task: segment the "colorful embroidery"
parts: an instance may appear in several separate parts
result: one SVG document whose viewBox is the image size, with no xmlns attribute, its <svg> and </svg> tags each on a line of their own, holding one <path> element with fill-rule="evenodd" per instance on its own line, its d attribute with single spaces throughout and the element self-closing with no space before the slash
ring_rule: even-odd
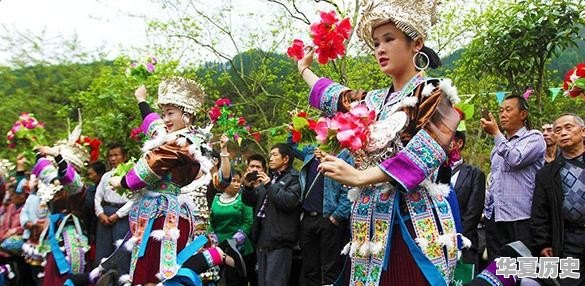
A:
<svg viewBox="0 0 585 286">
<path fill-rule="evenodd" d="M 436 212 L 440 223 L 441 233 L 448 235 L 448 237 L 451 241 L 451 247 L 446 247 L 447 255 L 447 262 L 443 272 L 445 277 L 447 281 L 452 281 L 454 274 L 454 270 L 456 266 L 457 260 L 457 254 L 458 250 L 457 243 L 456 230 L 455 226 L 454 219 L 451 212 L 449 203 L 442 197 L 435 198 L 431 196 L 431 198 L 435 206 Z"/>
<path fill-rule="evenodd" d="M 454 221 L 447 201 L 442 198 L 435 199 L 430 196 L 425 188 L 419 187 L 416 191 L 406 196 L 407 205 L 413 224 L 417 239 L 421 239 L 427 242 L 426 248 L 420 248 L 423 252 L 439 271 L 446 281 L 451 281 L 457 260 L 457 252 Z M 438 239 L 440 234 L 454 235 L 448 237 L 452 239 L 453 247 L 442 246 Z M 432 211 L 433 207 L 436 211 L 437 217 L 434 216 Z M 419 212 L 423 207 L 429 211 Z M 447 252 L 447 257 L 444 256 Z"/>
<path fill-rule="evenodd" d="M 327 116 L 333 116 L 337 111 L 339 97 L 342 92 L 349 89 L 341 84 L 333 83 L 327 87 L 323 93 L 320 99 L 320 104 L 322 111 L 324 111 Z"/>
<path fill-rule="evenodd" d="M 399 208 L 395 207 L 396 200 L 402 198 L 402 193 L 391 189 L 386 195 L 387 186 L 365 187 L 360 194 L 360 198 L 352 207 L 351 223 L 352 227 L 351 260 L 351 268 L 350 285 L 371 286 L 378 286 L 385 260 L 389 251 L 376 251 L 380 246 L 388 248 L 388 242 L 393 232 L 394 219 L 403 219 Z M 446 233 L 454 233 L 454 222 L 448 204 L 441 200 L 433 201 L 423 187 L 416 187 L 414 191 L 404 196 L 417 239 L 426 240 L 424 253 L 443 276 L 446 282 L 450 281 L 455 264 L 452 255 L 457 253 L 455 247 L 447 249 L 439 243 L 439 235 Z M 420 167 L 419 173 L 428 179 L 432 177 L 435 170 L 446 158 L 446 154 L 438 143 L 434 141 L 426 131 L 420 130 L 411 140 L 404 149 L 404 160 L 411 160 L 413 168 Z M 401 103 L 404 98 L 411 95 L 417 87 L 426 82 L 428 84 L 437 79 L 426 79 L 422 72 L 411 79 L 401 91 L 389 94 L 389 89 L 382 89 L 369 92 L 366 96 L 365 101 L 369 108 L 377 111 L 377 120 L 383 120 L 402 108 Z M 338 84 L 331 84 L 321 97 L 320 109 L 330 116 L 337 111 L 339 95 L 346 88 Z"/>
<path fill-rule="evenodd" d="M 356 250 L 352 254 L 352 267 L 351 272 L 350 285 L 378 285 L 381 275 L 386 253 L 384 249 L 388 244 L 390 232 L 396 192 L 392 189 L 388 191 L 386 185 L 379 185 L 374 187 L 366 188 L 361 194 L 360 200 L 354 204 L 352 212 L 352 248 Z M 366 253 L 363 253 L 361 248 L 366 248 Z"/>
<path fill-rule="evenodd" d="M 155 133 L 159 130 L 165 130 L 166 128 L 166 127 L 163 120 L 162 119 L 158 119 L 154 121 L 148 126 L 146 137 L 147 136 L 148 138 L 152 138 L 156 135 L 161 135 Z"/>
<path fill-rule="evenodd" d="M 404 154 L 424 172 L 425 177 L 429 177 L 442 162 L 446 159 L 446 155 L 441 146 L 423 129 L 420 129 L 417 133 L 408 143 L 403 150 Z"/>
<path fill-rule="evenodd" d="M 154 173 L 147 163 L 145 158 L 142 158 L 138 160 L 138 161 L 135 165 L 134 170 L 139 178 L 144 182 L 148 184 L 149 185 L 154 185 L 158 183 L 161 178 L 161 177 Z"/>
</svg>

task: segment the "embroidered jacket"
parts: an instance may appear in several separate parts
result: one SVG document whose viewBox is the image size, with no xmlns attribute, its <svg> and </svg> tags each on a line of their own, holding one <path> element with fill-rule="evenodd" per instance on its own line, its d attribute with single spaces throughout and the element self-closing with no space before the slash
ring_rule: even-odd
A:
<svg viewBox="0 0 585 286">
<path fill-rule="evenodd" d="M 208 212 L 205 195 L 207 186 L 211 178 L 209 171 L 212 165 L 208 157 L 210 149 L 206 142 L 205 132 L 184 129 L 171 133 L 167 133 L 163 121 L 157 113 L 150 113 L 144 117 L 141 128 L 143 132 L 150 140 L 145 143 L 144 154 L 135 165 L 123 178 L 121 184 L 135 193 L 134 204 L 131 209 L 129 215 L 131 238 L 125 243 L 125 247 L 132 250 L 132 259 L 129 276 L 133 277 L 137 259 L 143 256 L 147 247 L 147 241 L 151 237 L 161 240 L 161 260 L 159 266 L 159 280 L 164 281 L 175 276 L 180 267 L 177 261 L 177 240 L 180 235 L 187 235 L 189 242 L 193 241 L 197 235 L 204 234 L 207 228 Z M 155 219 L 164 216 L 164 224 L 162 229 L 153 231 L 152 227 Z M 192 223 L 190 229 L 178 229 L 180 216 Z"/>
<path fill-rule="evenodd" d="M 371 166 L 377 166 L 388 175 L 390 182 L 351 190 L 349 196 L 354 202 L 351 215 L 352 241 L 343 249 L 351 255 L 351 276 L 350 285 L 379 285 L 382 271 L 387 270 L 391 247 L 390 243 L 393 229 L 399 227 L 403 233 L 411 233 L 403 238 L 419 268 L 431 285 L 446 285 L 450 282 L 457 259 L 457 233 L 450 205 L 446 197 L 451 191 L 447 185 L 434 184 L 434 174 L 446 158 L 445 150 L 453 132 L 443 122 L 446 116 L 451 116 L 453 102 L 457 100 L 456 91 L 448 80 L 430 79 L 419 73 L 408 82 L 401 91 L 394 91 L 388 88 L 368 92 L 351 90 L 326 78 L 321 78 L 312 88 L 309 101 L 310 105 L 323 111 L 329 116 L 350 110 L 352 101 L 361 101 L 376 112 L 377 119 L 369 140 L 378 146 L 366 146 L 366 157 L 361 158 Z"/>
</svg>

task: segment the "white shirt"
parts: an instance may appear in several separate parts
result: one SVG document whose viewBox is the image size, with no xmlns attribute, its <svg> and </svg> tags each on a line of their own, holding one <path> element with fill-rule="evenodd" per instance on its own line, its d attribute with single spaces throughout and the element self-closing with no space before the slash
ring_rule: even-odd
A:
<svg viewBox="0 0 585 286">
<path fill-rule="evenodd" d="M 453 186 L 454 187 L 457 181 L 460 170 L 457 170 L 457 172 L 451 175 L 451 181 L 450 179 L 451 186 Z M 463 164 L 463 159 L 459 159 L 461 160 L 454 162 L 453 167 L 452 165 L 452 170 L 453 170 L 459 166 L 459 165 Z"/>
<path fill-rule="evenodd" d="M 96 188 L 95 199 L 94 197 L 95 213 L 97 217 L 104 212 L 102 205 L 103 201 L 110 203 L 117 204 L 126 204 L 116 211 L 117 216 L 120 218 L 127 216 L 131 208 L 133 201 L 128 200 L 128 198 L 121 196 L 110 186 L 109 181 L 113 171 L 109 171 L 104 174 L 101 179 L 100 182 Z"/>
</svg>

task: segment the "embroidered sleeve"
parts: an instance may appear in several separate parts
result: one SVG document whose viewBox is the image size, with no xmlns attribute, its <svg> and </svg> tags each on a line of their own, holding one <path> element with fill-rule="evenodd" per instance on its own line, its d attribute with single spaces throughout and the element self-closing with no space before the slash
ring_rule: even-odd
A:
<svg viewBox="0 0 585 286">
<path fill-rule="evenodd" d="M 451 84 L 451 80 L 429 80 L 418 85 L 411 96 L 416 99 L 416 104 L 404 108 L 410 118 L 408 127 L 401 135 L 401 139 L 408 142 L 405 147 L 397 155 L 382 162 L 379 166 L 383 171 L 398 182 L 408 191 L 414 190 L 424 179 L 430 177 L 446 158 L 446 152 L 460 118 L 452 107 L 458 100 L 456 89 Z"/>
<path fill-rule="evenodd" d="M 169 174 L 171 170 L 180 165 L 188 166 L 192 164 L 194 160 L 189 153 L 188 146 L 179 146 L 175 141 L 164 144 L 145 154 L 125 176 L 124 179 L 127 187 L 132 190 L 137 190 L 156 183 L 164 176 Z M 186 177 L 190 174 L 183 174 Z"/>
<path fill-rule="evenodd" d="M 327 78 L 320 78 L 315 84 L 311 90 L 309 100 L 310 105 L 315 108 L 319 109 L 325 113 L 329 117 L 333 116 L 337 111 L 344 112 L 348 111 L 352 101 L 362 100 L 366 93 L 362 91 L 355 91 L 348 88 Z"/>
<path fill-rule="evenodd" d="M 67 167 L 65 175 L 59 178 L 65 189 L 71 194 L 75 194 L 81 192 L 83 188 L 83 183 L 80 176 L 77 172 L 72 166 L 71 164 L 67 163 Z"/>
<path fill-rule="evenodd" d="M 403 186 L 408 191 L 414 190 L 423 180 L 431 175 L 441 164 L 446 158 L 446 154 L 442 147 L 423 129 L 415 135 L 405 147 L 397 155 L 382 162 L 379 166 L 387 175 L 391 177 Z"/>
</svg>

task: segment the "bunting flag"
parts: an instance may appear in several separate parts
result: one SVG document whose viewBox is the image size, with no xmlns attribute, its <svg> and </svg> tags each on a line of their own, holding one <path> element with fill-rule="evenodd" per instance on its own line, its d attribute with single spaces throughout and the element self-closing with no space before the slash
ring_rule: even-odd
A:
<svg viewBox="0 0 585 286">
<path fill-rule="evenodd" d="M 457 128 L 457 131 L 466 131 L 466 127 L 465 119 L 466 119 L 471 118 L 473 117 L 474 113 L 474 106 L 473 104 L 465 103 L 460 103 L 455 106 L 458 108 L 464 113 L 464 119 L 460 121 L 460 122 Z"/>
<path fill-rule="evenodd" d="M 554 101 L 560 92 L 561 90 L 561 88 L 557 87 L 553 88 L 549 88 L 549 90 L 550 90 L 552 94 L 551 99 L 551 101 Z"/>
<path fill-rule="evenodd" d="M 456 131 L 461 131 L 465 132 L 466 131 L 466 127 L 465 120 L 461 120 L 458 125 Z"/>
<path fill-rule="evenodd" d="M 500 92 L 495 92 L 496 97 L 499 105 L 500 104 L 503 102 L 503 101 L 507 92 L 503 91 L 498 91 Z"/>
<path fill-rule="evenodd" d="M 465 103 L 460 103 L 455 106 L 458 108 L 464 113 L 466 119 L 467 118 L 472 118 L 474 114 L 474 110 L 475 108 L 473 104 Z"/>
</svg>

